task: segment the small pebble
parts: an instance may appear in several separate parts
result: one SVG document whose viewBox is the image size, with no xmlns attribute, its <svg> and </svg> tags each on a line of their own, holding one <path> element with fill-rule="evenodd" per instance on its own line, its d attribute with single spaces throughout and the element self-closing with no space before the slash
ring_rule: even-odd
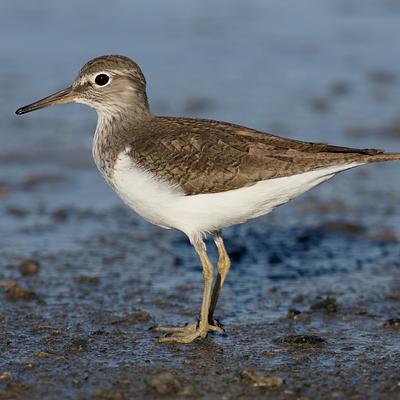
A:
<svg viewBox="0 0 400 400">
<path fill-rule="evenodd" d="M 99 277 L 95 276 L 90 276 L 82 275 L 73 278 L 74 282 L 78 284 L 89 285 L 96 285 L 100 284 L 101 281 Z"/>
<path fill-rule="evenodd" d="M 400 327 L 400 318 L 392 318 L 387 320 L 386 320 L 383 326 L 385 327 L 383 328 L 392 328 L 399 329 Z"/>
<path fill-rule="evenodd" d="M 11 301 L 24 300 L 30 300 L 37 299 L 37 297 L 36 293 L 29 289 L 24 288 L 19 285 L 18 283 L 14 282 L 14 283 L 7 287 L 6 290 L 6 298 Z"/>
<path fill-rule="evenodd" d="M 300 294 L 297 294 L 299 295 L 295 295 L 292 299 L 292 302 L 296 303 L 300 303 L 304 301 L 304 295 Z"/>
<path fill-rule="evenodd" d="M 326 340 L 321 337 L 313 335 L 289 335 L 278 340 L 278 343 L 283 344 L 293 345 L 295 346 L 316 345 L 325 344 Z"/>
<path fill-rule="evenodd" d="M 338 308 L 338 304 L 337 303 L 336 298 L 328 296 L 324 299 L 315 301 L 311 306 L 310 309 L 316 311 L 316 310 L 321 311 L 328 313 L 332 313 L 337 312 Z"/>
<path fill-rule="evenodd" d="M 289 308 L 287 314 L 287 318 L 292 319 L 296 319 L 297 316 L 301 314 L 301 311 L 298 310 L 293 308 Z"/>
<path fill-rule="evenodd" d="M 92 393 L 93 398 L 107 400 L 124 400 L 125 398 L 122 392 L 121 392 L 117 390 L 108 391 L 99 389 L 95 389 Z"/>
<path fill-rule="evenodd" d="M 181 383 L 175 375 L 167 371 L 157 373 L 146 379 L 146 383 L 148 386 L 159 394 L 166 395 L 172 395 L 176 394 L 180 391 L 182 387 Z"/>
<path fill-rule="evenodd" d="M 4 373 L 0 373 L 0 380 L 5 381 L 9 381 L 13 380 L 12 374 L 9 372 L 2 372 Z"/>
<path fill-rule="evenodd" d="M 31 259 L 24 259 L 20 264 L 19 269 L 21 274 L 26 276 L 35 275 L 39 272 L 40 266 L 39 262 Z"/>
<path fill-rule="evenodd" d="M 103 324 L 112 325 L 130 325 L 137 322 L 147 322 L 151 320 L 151 318 L 150 314 L 144 311 L 138 311 L 138 312 L 130 314 L 124 317 L 121 317 L 108 320 L 102 322 Z"/>
<path fill-rule="evenodd" d="M 79 337 L 75 337 L 71 340 L 70 344 L 68 344 L 64 346 L 64 350 L 70 352 L 80 352 L 87 351 L 88 349 L 88 340 L 85 338 Z"/>
<path fill-rule="evenodd" d="M 283 385 L 284 381 L 281 377 L 274 375 L 263 375 L 256 372 L 249 368 L 246 368 L 241 371 L 241 377 L 250 381 L 254 383 L 252 384 L 257 387 L 270 388 L 277 388 Z"/>
</svg>

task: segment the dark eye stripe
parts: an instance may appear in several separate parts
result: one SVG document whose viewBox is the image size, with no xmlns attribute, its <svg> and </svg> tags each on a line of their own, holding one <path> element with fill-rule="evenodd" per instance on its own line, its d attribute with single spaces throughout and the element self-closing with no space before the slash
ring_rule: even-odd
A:
<svg viewBox="0 0 400 400">
<path fill-rule="evenodd" d="M 109 79 L 109 76 L 105 74 L 98 74 L 95 79 L 95 83 L 99 86 L 103 86 L 108 83 Z"/>
</svg>

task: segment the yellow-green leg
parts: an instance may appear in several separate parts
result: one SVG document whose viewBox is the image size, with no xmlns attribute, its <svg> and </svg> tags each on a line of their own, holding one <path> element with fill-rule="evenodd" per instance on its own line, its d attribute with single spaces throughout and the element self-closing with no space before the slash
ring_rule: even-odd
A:
<svg viewBox="0 0 400 400">
<path fill-rule="evenodd" d="M 193 244 L 196 251 L 200 258 L 203 270 L 204 286 L 203 297 L 199 323 L 187 325 L 181 328 L 165 328 L 161 327 L 152 329 L 157 332 L 165 332 L 170 333 L 170 336 L 158 339 L 160 343 L 190 343 L 197 339 L 199 339 L 207 337 L 208 331 L 217 329 L 219 329 L 209 324 L 208 319 L 211 301 L 212 286 L 214 278 L 214 268 L 207 255 L 204 245 L 202 241 L 198 241 Z"/>
<path fill-rule="evenodd" d="M 214 320 L 214 313 L 218 300 L 223 284 L 230 269 L 231 263 L 230 259 L 226 251 L 221 233 L 219 231 L 213 235 L 215 243 L 217 247 L 219 256 L 218 261 L 218 274 L 214 286 L 210 306 L 208 320 L 210 325 L 217 327 L 219 327 L 218 322 Z"/>
</svg>

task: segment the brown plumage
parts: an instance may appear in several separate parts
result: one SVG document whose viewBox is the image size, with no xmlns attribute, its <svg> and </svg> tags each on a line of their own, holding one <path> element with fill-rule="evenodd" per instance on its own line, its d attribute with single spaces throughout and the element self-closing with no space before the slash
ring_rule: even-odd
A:
<svg viewBox="0 0 400 400">
<path fill-rule="evenodd" d="M 138 126 L 132 130 L 131 138 L 126 138 L 125 143 L 129 141 L 130 153 L 137 164 L 166 181 L 179 186 L 188 195 L 222 192 L 252 185 L 263 180 L 293 175 L 324 167 L 361 162 L 375 162 L 400 158 L 400 154 L 388 155 L 381 150 L 371 149 L 358 149 L 328 145 L 323 143 L 312 143 L 288 139 L 236 125 L 218 121 L 184 118 L 162 117 L 153 117 L 146 121 L 146 125 L 142 127 Z"/>
</svg>

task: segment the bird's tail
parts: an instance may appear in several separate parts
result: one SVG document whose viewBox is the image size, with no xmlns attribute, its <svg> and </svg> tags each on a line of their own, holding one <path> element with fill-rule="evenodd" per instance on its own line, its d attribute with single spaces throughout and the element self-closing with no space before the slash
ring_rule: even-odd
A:
<svg viewBox="0 0 400 400">
<path fill-rule="evenodd" d="M 383 153 L 378 153 L 367 156 L 367 162 L 370 163 L 384 162 L 389 161 L 393 161 L 400 160 L 400 153 L 387 153 L 381 152 Z"/>
</svg>

